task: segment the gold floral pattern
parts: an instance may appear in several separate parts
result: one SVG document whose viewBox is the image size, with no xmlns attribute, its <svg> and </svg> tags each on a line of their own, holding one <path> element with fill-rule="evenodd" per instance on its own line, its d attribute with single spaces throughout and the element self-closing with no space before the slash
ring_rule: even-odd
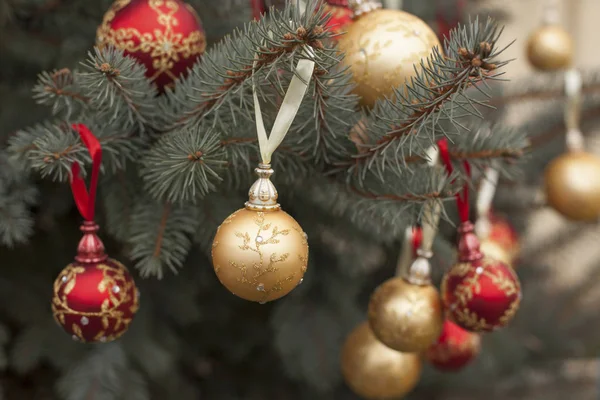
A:
<svg viewBox="0 0 600 400">
<path fill-rule="evenodd" d="M 511 268 L 491 258 L 485 257 L 476 265 L 469 263 L 458 263 L 446 274 L 442 283 L 442 290 L 446 304 L 449 308 L 452 318 L 461 326 L 474 332 L 491 331 L 506 325 L 515 315 L 519 307 L 521 299 L 521 289 L 518 279 Z M 497 303 L 494 308 L 504 308 L 502 315 L 496 316 L 490 315 L 482 309 L 476 310 L 472 308 L 472 300 L 485 294 L 487 290 L 502 292 L 502 298 L 495 299 Z"/>
<path fill-rule="evenodd" d="M 127 329 L 139 307 L 139 294 L 134 282 L 124 266 L 115 260 L 109 259 L 102 263 L 92 266 L 84 266 L 76 264 L 71 264 L 66 267 L 55 281 L 53 287 L 54 293 L 52 303 L 53 318 L 77 339 L 83 342 L 108 341 L 114 340 L 121 336 Z M 90 293 L 90 298 L 96 296 L 104 298 L 98 310 L 94 311 L 82 309 L 73 305 L 73 299 L 69 299 L 78 283 L 78 278 L 83 274 L 90 272 L 90 268 L 101 271 L 102 276 L 96 288 L 97 293 Z M 92 337 L 84 332 L 86 326 L 96 326 L 98 321 L 101 327 Z"/>
<path fill-rule="evenodd" d="M 113 29 L 111 25 L 118 13 L 132 2 L 132 0 L 117 0 L 105 15 L 102 22 L 97 31 L 97 45 L 101 48 L 108 45 L 133 53 L 140 52 L 149 54 L 152 59 L 152 71 L 149 65 L 149 78 L 154 80 L 164 73 L 172 80 L 178 79 L 178 71 L 173 70 L 174 66 L 183 59 L 197 56 L 205 52 L 206 45 L 205 35 L 198 21 L 198 28 L 186 35 L 176 30 L 180 23 L 176 15 L 180 9 L 181 2 L 174 0 L 147 0 L 148 6 L 156 15 L 157 28 L 150 32 L 141 32 L 135 27 Z M 186 7 L 187 12 L 193 13 L 197 21 L 199 20 L 192 7 Z"/>
<path fill-rule="evenodd" d="M 229 216 L 219 228 L 213 242 L 212 253 L 214 270 L 221 282 L 236 295 L 251 301 L 265 302 L 281 297 L 293 289 L 302 278 L 307 269 L 308 259 L 308 243 L 305 235 L 296 221 L 283 211 L 258 212 L 242 208 Z"/>
</svg>

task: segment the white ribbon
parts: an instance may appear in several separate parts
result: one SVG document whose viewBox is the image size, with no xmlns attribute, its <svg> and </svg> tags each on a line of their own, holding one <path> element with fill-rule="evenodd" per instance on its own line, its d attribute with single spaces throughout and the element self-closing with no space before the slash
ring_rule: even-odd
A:
<svg viewBox="0 0 600 400">
<path fill-rule="evenodd" d="M 441 211 L 440 205 L 438 201 L 433 200 L 428 202 L 425 206 L 422 228 L 422 242 L 420 248 L 423 252 L 428 253 L 432 251 L 433 242 L 437 233 Z M 431 146 L 427 152 L 428 158 L 428 165 L 435 168 L 439 163 L 439 150 L 437 146 Z"/>
<path fill-rule="evenodd" d="M 406 228 L 401 250 L 398 260 L 396 268 L 396 276 L 403 276 L 408 272 L 409 268 L 413 261 L 413 250 L 412 246 L 413 234 L 413 228 L 410 226 Z"/>
<path fill-rule="evenodd" d="M 296 67 L 295 72 L 275 120 L 273 127 L 269 136 L 267 136 L 256 88 L 254 74 L 252 77 L 252 86 L 255 110 L 255 116 L 259 147 L 262 161 L 263 164 L 270 164 L 272 154 L 284 139 L 298 111 L 303 98 L 307 90 L 310 79 L 314 70 L 315 62 L 310 59 L 300 59 Z M 303 52 L 309 57 L 314 57 L 314 53 L 310 47 L 306 46 Z M 253 69 L 255 72 L 257 64 L 258 58 L 256 55 L 253 65 Z"/>
<path fill-rule="evenodd" d="M 579 126 L 582 98 L 581 92 L 582 86 L 582 80 L 580 72 L 575 69 L 571 69 L 565 72 L 565 93 L 567 97 L 567 101 L 565 107 L 564 119 L 567 130 L 566 137 L 566 142 L 568 150 L 582 150 L 584 146 L 584 139 Z"/>
<path fill-rule="evenodd" d="M 488 237 L 490 232 L 491 227 L 489 219 L 489 214 L 495 193 L 499 176 L 498 170 L 488 166 L 485 171 L 480 187 L 478 191 L 476 206 L 477 214 L 477 220 L 475 226 L 475 232 L 480 239 L 484 239 Z"/>
</svg>

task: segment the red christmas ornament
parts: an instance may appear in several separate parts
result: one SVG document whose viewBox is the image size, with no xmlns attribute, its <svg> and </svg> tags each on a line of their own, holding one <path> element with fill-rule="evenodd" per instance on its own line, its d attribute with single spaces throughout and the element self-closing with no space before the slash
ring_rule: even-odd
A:
<svg viewBox="0 0 600 400">
<path fill-rule="evenodd" d="M 444 323 L 442 332 L 436 343 L 431 346 L 425 354 L 426 359 L 435 367 L 443 371 L 456 371 L 461 369 L 477 357 L 480 351 L 481 345 L 481 339 L 479 335 L 465 330 L 448 319 Z"/>
<path fill-rule="evenodd" d="M 103 20 L 97 31 L 97 46 L 101 48 L 109 45 L 122 50 L 147 68 L 146 76 L 155 82 L 159 89 L 171 84 L 178 78 L 186 73 L 187 69 L 192 67 L 206 48 L 206 38 L 199 17 L 191 6 L 180 0 L 116 0 L 104 16 Z"/>
<path fill-rule="evenodd" d="M 463 328 L 473 332 L 491 331 L 504 326 L 511 320 L 518 310 L 521 298 L 520 283 L 512 268 L 500 261 L 484 257 L 480 250 L 480 243 L 474 232 L 473 224 L 469 221 L 464 221 L 459 228 L 459 262 L 452 267 L 443 278 L 441 293 L 444 304 L 448 312 L 448 316 L 456 323 Z"/>
<path fill-rule="evenodd" d="M 480 250 L 480 242 L 474 232 L 474 226 L 469 220 L 469 187 L 465 184 L 461 193 L 456 193 L 456 201 L 461 223 L 458 229 L 459 236 L 458 247 L 458 262 L 444 276 L 441 289 L 442 300 L 447 311 L 448 317 L 461 327 L 473 332 L 491 331 L 504 326 L 513 318 L 517 311 L 521 300 L 521 290 L 519 281 L 512 268 L 501 261 L 486 257 Z M 450 156 L 447 139 L 442 139 L 438 143 L 440 157 L 444 164 L 449 175 L 454 171 Z M 466 160 L 463 164 L 468 177 L 470 175 L 470 165 Z"/>
<path fill-rule="evenodd" d="M 324 6 L 326 12 L 330 18 L 325 26 L 326 29 L 337 35 L 343 33 L 345 30 L 346 26 L 352 23 L 354 14 L 348 4 L 348 0 L 327 0 Z"/>
<path fill-rule="evenodd" d="M 121 336 L 127 329 L 139 307 L 139 293 L 131 276 L 124 266 L 106 255 L 103 243 L 97 235 L 98 227 L 93 221 L 95 211 L 95 197 L 101 160 L 101 151 L 99 142 L 84 125 L 72 125 L 78 131 L 82 140 L 90 152 L 93 160 L 90 193 L 85 187 L 85 183 L 79 174 L 79 163 L 72 164 L 72 177 L 71 186 L 77 207 L 85 220 L 81 228 L 84 234 L 79 243 L 75 260 L 62 271 L 54 282 L 54 292 L 52 302 L 53 316 L 59 325 L 76 340 L 84 342 L 109 342 Z"/>
</svg>

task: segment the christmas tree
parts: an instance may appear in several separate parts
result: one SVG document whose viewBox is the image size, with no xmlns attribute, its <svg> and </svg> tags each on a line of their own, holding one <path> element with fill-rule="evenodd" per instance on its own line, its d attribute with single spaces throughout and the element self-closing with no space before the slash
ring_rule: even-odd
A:
<svg viewBox="0 0 600 400">
<path fill-rule="evenodd" d="M 590 382 L 594 381 L 595 330 L 598 320 L 589 304 L 595 299 L 596 257 L 578 258 L 582 248 L 594 244 L 595 226 L 563 221 L 539 200 L 544 166 L 565 151 L 565 130 L 589 132 L 597 116 L 597 74 L 572 75 L 566 95 L 562 90 L 569 49 L 543 64 L 554 49 L 536 52 L 532 60 L 555 72 L 522 82 L 505 82 L 501 25 L 483 15 L 456 23 L 456 8 L 444 9 L 448 19 L 439 19 L 438 37 L 414 14 L 379 9 L 368 1 L 335 2 L 283 2 L 239 1 L 120 0 L 93 2 L 21 2 L 0 4 L 2 38 L 0 74 L 0 258 L 3 266 L 0 283 L 1 388 L 6 399 L 357 399 L 362 393 L 356 366 L 367 362 L 341 354 L 366 339 L 398 358 L 401 387 L 387 388 L 412 399 L 590 398 Z M 421 353 L 386 347 L 407 344 L 371 334 L 364 321 L 375 313 L 370 296 L 404 264 L 425 280 L 412 283 L 439 286 L 457 258 L 458 224 L 486 216 L 475 205 L 492 171 L 499 181 L 493 208 L 521 231 L 537 229 L 542 240 L 523 244 L 518 264 L 512 252 L 505 260 L 516 268 L 524 291 L 519 312 L 506 328 L 490 334 L 460 332 L 471 346 L 458 374 L 440 372 L 432 349 L 421 373 Z M 66 300 L 86 278 L 80 274 L 94 257 L 106 264 L 97 305 L 112 304 L 120 314 L 78 314 L 74 324 Z M 298 223 L 282 231 L 262 219 L 258 236 L 224 232 L 238 210 L 266 216 L 281 212 L 279 204 Z M 268 133 L 278 132 L 280 111 L 296 101 L 299 107 L 279 147 L 257 137 L 258 116 L 262 116 Z M 544 265 L 557 257 L 567 265 L 586 262 L 586 274 L 560 286 Z M 284 246 L 297 233 L 298 254 L 264 256 L 260 246 Z M 591 218 L 575 206 L 568 209 L 547 190 L 549 204 L 573 219 Z M 260 255 L 260 262 L 219 262 L 241 249 Z M 99 170 L 96 214 L 93 210 L 93 190 L 82 196 L 81 184 L 92 179 Z M 439 10 L 431 1 L 409 9 L 427 20 Z M 421 258 L 430 258 L 429 269 L 419 270 L 407 248 L 413 246 Z M 423 242 L 411 241 L 416 224 L 423 227 Z M 105 259 L 106 254 L 126 265 L 131 276 Z M 276 280 L 269 275 L 285 268 L 292 275 Z M 95 221 L 107 250 L 97 243 Z M 464 207 L 465 191 L 472 198 L 470 210 Z M 85 235 L 78 248 L 82 215 Z M 589 171 L 588 185 L 600 179 Z M 516 290 L 510 304 L 520 302 Z"/>
</svg>

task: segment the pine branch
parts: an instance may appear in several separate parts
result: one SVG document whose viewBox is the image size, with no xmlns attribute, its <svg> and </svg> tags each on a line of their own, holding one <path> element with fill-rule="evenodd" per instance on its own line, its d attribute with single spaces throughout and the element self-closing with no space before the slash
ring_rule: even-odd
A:
<svg viewBox="0 0 600 400">
<path fill-rule="evenodd" d="M 38 82 L 33 89 L 34 95 L 34 99 L 40 104 L 51 106 L 53 115 L 60 115 L 66 119 L 74 115 L 89 103 L 90 99 L 83 94 L 78 84 L 75 80 L 77 74 L 73 74 L 69 69 L 65 68 L 59 70 L 55 70 L 51 73 L 45 72 L 41 73 L 38 77 Z"/>
<path fill-rule="evenodd" d="M 199 220 L 196 216 L 197 211 L 194 207 L 155 202 L 149 199 L 142 199 L 136 206 L 132 215 L 129 241 L 131 257 L 136 260 L 136 268 L 140 269 L 140 274 L 145 277 L 154 276 L 161 280 L 164 274 L 164 267 L 168 268 L 176 274 L 177 268 L 181 266 L 191 247 L 191 236 L 197 232 Z"/>
<path fill-rule="evenodd" d="M 466 88 L 475 87 L 489 97 L 485 90 L 486 81 L 499 79 L 502 74 L 499 69 L 508 63 L 504 61 L 495 61 L 504 49 L 497 50 L 497 44 L 501 31 L 490 19 L 483 25 L 477 19 L 474 23 L 454 29 L 445 44 L 445 49 L 443 55 L 437 47 L 428 59 L 421 62 L 420 68 L 416 68 L 418 74 L 408 82 L 405 89 L 399 88 L 395 90 L 394 96 L 395 100 L 380 100 L 371 114 L 364 117 L 366 135 L 358 153 L 337 162 L 337 167 L 349 175 L 357 176 L 363 182 L 368 171 L 374 168 L 380 178 L 388 167 L 399 172 L 405 167 L 404 157 L 398 157 L 399 154 L 415 155 L 423 157 L 426 149 L 438 139 L 442 134 L 448 136 L 466 129 L 459 121 L 464 116 L 481 116 L 476 107 L 486 106 L 485 102 L 469 97 Z M 444 126 L 438 123 L 442 120 L 449 122 L 455 132 L 448 132 Z M 407 151 L 406 143 L 415 146 Z"/>
</svg>

